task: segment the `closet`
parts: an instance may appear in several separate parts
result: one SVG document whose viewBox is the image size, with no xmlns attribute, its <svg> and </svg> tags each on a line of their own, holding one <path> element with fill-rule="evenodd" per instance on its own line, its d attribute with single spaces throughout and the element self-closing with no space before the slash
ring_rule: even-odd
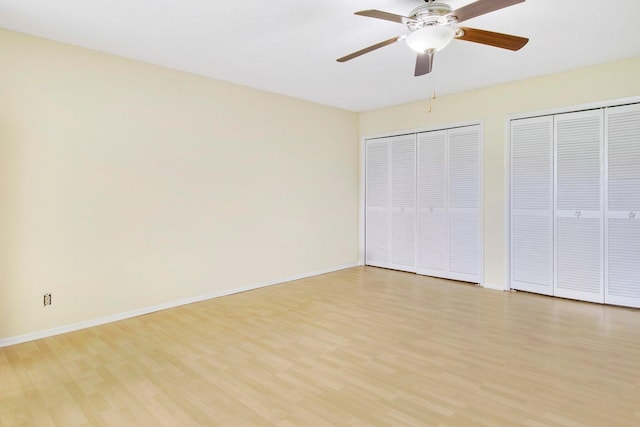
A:
<svg viewBox="0 0 640 427">
<path fill-rule="evenodd" d="M 640 103 L 551 115 L 510 120 L 510 286 L 515 289 L 587 301 L 640 307 Z"/>
<path fill-rule="evenodd" d="M 480 124 L 365 140 L 365 264 L 476 283 L 482 283 L 482 235 L 481 230 L 482 178 L 482 132 Z"/>
</svg>

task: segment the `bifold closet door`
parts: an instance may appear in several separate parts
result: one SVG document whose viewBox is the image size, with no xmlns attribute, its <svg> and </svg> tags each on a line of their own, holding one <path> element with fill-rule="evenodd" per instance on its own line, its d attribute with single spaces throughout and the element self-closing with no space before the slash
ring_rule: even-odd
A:
<svg viewBox="0 0 640 427">
<path fill-rule="evenodd" d="M 511 288 L 548 295 L 553 295 L 553 178 L 553 153 L 554 121 L 552 116 L 531 118 L 511 121 L 511 206 L 510 217 L 511 231 L 510 253 Z"/>
<path fill-rule="evenodd" d="M 481 204 L 481 172 L 482 150 L 480 125 L 445 130 L 418 133 L 418 273 L 433 276 L 478 283 L 482 282 L 482 257 L 480 212 Z"/>
<path fill-rule="evenodd" d="M 400 270 L 416 272 L 416 156 L 416 134 L 412 134 L 393 138 L 390 143 L 391 159 L 391 267 Z"/>
<path fill-rule="evenodd" d="M 439 277 L 447 277 L 447 206 L 446 195 L 447 173 L 447 150 L 448 130 L 418 133 L 418 146 L 417 150 L 418 160 L 418 195 L 417 199 L 418 221 L 418 261 L 417 272 L 421 274 Z"/>
<path fill-rule="evenodd" d="M 564 297 L 595 302 L 604 302 L 604 261 L 603 182 L 602 170 L 603 166 L 603 112 L 599 110 L 554 115 L 555 127 L 555 283 L 554 295 Z"/>
<path fill-rule="evenodd" d="M 416 158 L 416 139 L 415 134 L 399 136 L 366 141 L 366 187 L 365 238 L 366 264 L 376 266 L 414 272 L 416 271 Z"/>
<path fill-rule="evenodd" d="M 640 307 L 640 104 L 606 109 L 605 115 L 605 144 L 607 156 L 606 171 L 607 182 L 605 250 L 606 254 L 605 283 L 605 302 L 615 304 Z"/>
<path fill-rule="evenodd" d="M 447 278 L 476 283 L 482 283 L 481 195 L 482 171 L 482 140 L 480 126 L 470 126 L 448 130 L 448 139 L 447 162 L 448 169 L 447 194 Z"/>
<path fill-rule="evenodd" d="M 366 205 L 365 216 L 365 264 L 383 267 L 390 265 L 390 189 L 389 182 L 390 178 L 389 169 L 389 144 L 387 139 L 366 141 L 365 152 L 366 173 L 365 182 L 365 201 Z"/>
</svg>

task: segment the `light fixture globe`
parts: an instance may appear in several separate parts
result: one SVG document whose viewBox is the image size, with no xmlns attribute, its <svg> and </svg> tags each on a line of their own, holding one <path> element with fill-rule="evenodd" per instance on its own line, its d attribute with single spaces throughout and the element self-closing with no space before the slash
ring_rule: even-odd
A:
<svg viewBox="0 0 640 427">
<path fill-rule="evenodd" d="M 411 49 L 419 53 L 424 53 L 428 51 L 437 51 L 445 47 L 455 37 L 455 29 L 448 25 L 429 25 L 414 31 L 407 37 L 406 42 Z"/>
</svg>

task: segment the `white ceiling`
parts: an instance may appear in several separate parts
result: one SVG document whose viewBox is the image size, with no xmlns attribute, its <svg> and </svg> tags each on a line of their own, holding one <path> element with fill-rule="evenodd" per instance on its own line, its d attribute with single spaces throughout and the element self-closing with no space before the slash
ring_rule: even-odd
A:
<svg viewBox="0 0 640 427">
<path fill-rule="evenodd" d="M 466 21 L 465 26 L 529 37 L 530 43 L 517 52 L 456 40 L 436 55 L 432 83 L 428 76 L 414 77 L 415 55 L 402 41 L 345 63 L 336 63 L 336 58 L 391 37 L 408 33 L 407 28 L 401 24 L 353 15 L 357 10 L 374 9 L 405 15 L 424 0 L 35 0 L 0 0 L 0 27 L 261 89 L 353 111 L 363 111 L 425 99 L 431 85 L 444 95 L 640 55 L 640 0 L 533 0 Z M 446 0 L 455 9 L 472 0 Z"/>
</svg>

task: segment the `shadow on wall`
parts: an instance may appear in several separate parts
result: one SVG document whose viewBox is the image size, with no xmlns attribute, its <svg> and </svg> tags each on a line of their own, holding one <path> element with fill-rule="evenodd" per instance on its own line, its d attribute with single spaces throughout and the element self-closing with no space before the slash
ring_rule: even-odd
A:
<svg viewBox="0 0 640 427">
<path fill-rule="evenodd" d="M 18 172 L 20 145 L 20 137 L 18 129 L 14 126 L 8 123 L 0 121 L 0 339 L 8 335 L 16 321 L 14 313 L 16 309 L 15 305 L 18 267 L 17 244 L 19 219 L 18 204 L 19 191 Z"/>
</svg>

